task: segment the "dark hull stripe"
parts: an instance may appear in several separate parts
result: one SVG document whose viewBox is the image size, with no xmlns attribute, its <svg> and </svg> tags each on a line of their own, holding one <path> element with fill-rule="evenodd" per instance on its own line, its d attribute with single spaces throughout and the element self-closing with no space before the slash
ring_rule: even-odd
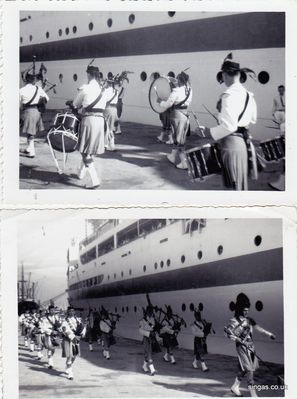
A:
<svg viewBox="0 0 297 399">
<path fill-rule="evenodd" d="M 34 54 L 38 61 L 80 59 L 159 54 L 211 51 L 228 51 L 238 49 L 277 48 L 285 46 L 285 12 L 256 12 L 188 21 L 108 33 L 25 46 L 20 47 L 20 62 L 31 62 Z"/>
<path fill-rule="evenodd" d="M 149 292 L 155 292 L 170 291 L 209 287 L 233 285 L 271 281 L 278 281 L 283 279 L 283 255 L 282 248 L 271 250 L 222 260 L 205 264 L 182 268 L 140 277 L 107 284 L 102 286 L 85 288 L 77 290 L 69 290 L 69 297 L 72 299 L 97 298 L 114 296 L 138 294 Z"/>
</svg>

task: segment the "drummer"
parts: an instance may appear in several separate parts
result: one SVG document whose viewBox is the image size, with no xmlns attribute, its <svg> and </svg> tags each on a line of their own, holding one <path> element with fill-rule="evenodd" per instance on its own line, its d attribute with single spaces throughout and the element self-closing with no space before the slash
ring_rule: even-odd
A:
<svg viewBox="0 0 297 399">
<path fill-rule="evenodd" d="M 187 169 L 187 164 L 184 149 L 189 123 L 189 119 L 188 108 L 192 100 L 192 88 L 190 87 L 189 76 L 183 71 L 177 75 L 176 82 L 176 87 L 174 87 L 169 97 L 165 102 L 160 99 L 156 100 L 164 110 L 171 108 L 170 115 L 170 121 L 172 128 L 174 145 L 171 153 L 167 157 L 170 162 L 180 169 Z"/>
<path fill-rule="evenodd" d="M 20 100 L 22 127 L 22 133 L 27 136 L 27 141 L 28 145 L 25 152 L 30 158 L 35 158 L 35 152 L 34 139 L 37 133 L 43 131 L 44 127 L 41 115 L 38 108 L 38 104 L 41 99 L 45 99 L 46 102 L 49 101 L 49 97 L 41 87 L 36 84 L 36 76 L 33 74 L 27 73 L 25 78 L 26 82 L 26 85 L 20 89 Z"/>
<path fill-rule="evenodd" d="M 82 108 L 82 117 L 80 127 L 79 143 L 78 148 L 82 156 L 82 162 L 78 174 L 78 178 L 82 180 L 85 176 L 87 170 L 91 179 L 92 185 L 85 188 L 96 189 L 101 185 L 94 165 L 93 156 L 103 154 L 105 150 L 105 127 L 104 112 L 106 107 L 106 103 L 110 100 L 110 93 L 105 92 L 105 88 L 100 85 L 100 73 L 98 67 L 88 65 L 87 70 L 88 84 L 83 85 L 79 90 L 77 95 L 73 102 L 73 107 L 77 109 Z"/>
<path fill-rule="evenodd" d="M 254 173 L 255 178 L 257 175 L 255 153 L 254 147 L 250 139 L 248 132 L 249 124 L 256 124 L 257 114 L 257 108 L 253 93 L 247 91 L 240 81 L 249 74 L 255 74 L 252 70 L 245 68 L 241 68 L 239 63 L 232 60 L 232 52 L 225 59 L 222 65 L 221 70 L 217 75 L 218 83 L 225 83 L 226 89 L 222 94 L 218 103 L 217 108 L 219 112 L 218 117 L 218 126 L 210 128 L 204 127 L 196 132 L 202 136 L 204 131 L 204 137 L 218 141 L 221 152 L 223 167 L 223 177 L 226 188 L 236 190 L 248 190 L 248 174 Z"/>
<path fill-rule="evenodd" d="M 159 115 L 162 126 L 162 129 L 159 135 L 158 137 L 157 135 L 157 140 L 160 142 L 168 144 L 174 144 L 171 126 L 170 117 L 170 109 L 171 108 L 167 109 Z M 175 75 L 173 72 L 169 72 L 167 76 L 168 81 L 169 80 L 171 88 L 171 89 L 176 86 L 170 82 L 175 82 Z"/>
<path fill-rule="evenodd" d="M 107 78 L 107 84 L 106 93 L 111 99 L 107 102 L 104 114 L 107 125 L 107 133 L 105 137 L 105 146 L 107 150 L 114 151 L 115 147 L 114 139 L 114 135 L 116 132 L 118 125 L 118 120 L 119 122 L 117 107 L 119 95 L 121 88 L 121 83 L 115 80 L 115 78 L 111 72 L 109 72 Z"/>
</svg>

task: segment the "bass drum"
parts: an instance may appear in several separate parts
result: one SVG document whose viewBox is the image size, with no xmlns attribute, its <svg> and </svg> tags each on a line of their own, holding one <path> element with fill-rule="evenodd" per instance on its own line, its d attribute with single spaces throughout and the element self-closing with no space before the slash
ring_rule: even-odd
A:
<svg viewBox="0 0 297 399">
<path fill-rule="evenodd" d="M 53 126 L 48 133 L 48 141 L 51 145 L 54 150 L 61 152 L 70 153 L 75 151 L 78 144 L 79 120 L 74 114 L 68 113 L 63 114 L 57 114 L 55 118 Z"/>
<path fill-rule="evenodd" d="M 170 80 L 166 77 L 161 76 L 154 80 L 151 85 L 149 89 L 149 102 L 151 107 L 154 112 L 159 113 L 159 114 L 164 112 L 165 110 L 157 101 L 159 97 L 163 101 L 167 100 L 172 91 L 171 86 Z"/>
</svg>

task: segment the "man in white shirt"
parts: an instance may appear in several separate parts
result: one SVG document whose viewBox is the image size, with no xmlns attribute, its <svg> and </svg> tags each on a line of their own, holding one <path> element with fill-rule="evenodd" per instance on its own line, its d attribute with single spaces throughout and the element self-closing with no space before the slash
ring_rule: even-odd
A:
<svg viewBox="0 0 297 399">
<path fill-rule="evenodd" d="M 188 108 L 192 100 L 192 89 L 189 83 L 189 75 L 182 71 L 177 77 L 177 86 L 173 88 L 172 92 L 166 101 L 159 100 L 160 106 L 166 110 L 170 108 L 170 121 L 173 133 L 173 140 L 175 144 L 171 152 L 167 157 L 170 162 L 176 165 L 177 168 L 183 169 L 187 169 L 187 164 L 184 149 L 187 133 L 189 126 L 189 119 Z"/>
<path fill-rule="evenodd" d="M 38 104 L 42 98 L 49 102 L 49 97 L 41 87 L 36 85 L 36 76 L 28 73 L 26 75 L 26 85 L 20 89 L 20 104 L 22 112 L 21 115 L 21 119 L 23 122 L 22 133 L 27 135 L 28 146 L 25 152 L 30 158 L 34 158 L 35 155 L 34 138 L 37 133 L 44 130 L 42 119 L 38 108 Z"/>
<path fill-rule="evenodd" d="M 100 82 L 99 68 L 94 66 L 88 66 L 87 70 L 88 84 L 83 85 L 79 90 L 77 95 L 73 102 L 73 107 L 77 109 L 82 108 L 82 119 L 80 125 L 79 144 L 78 149 L 82 156 L 82 163 L 78 175 L 79 179 L 83 179 L 88 170 L 93 185 L 85 188 L 95 189 L 100 186 L 100 181 L 97 174 L 92 156 L 95 155 L 103 154 L 105 150 L 105 124 L 104 113 L 107 101 L 110 99 L 110 93 L 105 92 L 105 88 L 100 85 L 99 80 Z"/>
<path fill-rule="evenodd" d="M 204 128 L 204 137 L 220 142 L 219 143 L 223 165 L 223 175 L 226 188 L 237 190 L 248 190 L 248 170 L 249 162 L 254 162 L 248 153 L 248 148 L 246 143 L 248 136 L 248 128 L 250 124 L 255 124 L 257 119 L 257 108 L 253 93 L 247 91 L 241 83 L 241 78 L 245 75 L 254 72 L 246 68 L 240 68 L 240 64 L 232 60 L 232 54 L 229 54 L 226 58 L 217 77 L 220 83 L 224 82 L 227 88 L 222 94 L 218 103 L 218 125 L 211 128 Z M 253 157 L 255 153 L 253 145 L 250 141 L 249 143 Z"/>
</svg>

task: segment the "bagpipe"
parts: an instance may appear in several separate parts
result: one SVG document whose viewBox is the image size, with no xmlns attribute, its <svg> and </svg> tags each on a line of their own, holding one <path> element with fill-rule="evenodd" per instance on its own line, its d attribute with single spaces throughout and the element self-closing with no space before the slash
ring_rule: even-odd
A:
<svg viewBox="0 0 297 399">
<path fill-rule="evenodd" d="M 56 93 L 56 84 L 54 83 L 49 82 L 45 76 L 47 72 L 47 69 L 43 63 L 41 63 L 38 73 L 36 73 L 36 56 L 33 56 L 32 65 L 28 68 L 25 70 L 21 72 L 21 75 L 23 82 L 27 83 L 27 75 L 31 73 L 35 77 L 36 81 L 40 81 L 41 82 L 41 86 L 42 88 L 46 93 L 52 90 L 55 95 Z M 43 97 L 40 97 L 40 98 L 37 105 L 38 109 L 41 113 L 45 112 L 47 100 Z"/>
<path fill-rule="evenodd" d="M 114 345 L 116 342 L 116 340 L 113 333 L 116 328 L 116 324 L 120 319 L 121 317 L 122 316 L 116 313 L 108 312 L 102 305 L 101 307 L 102 311 L 106 316 L 107 314 L 107 319 L 103 319 L 106 321 L 104 322 L 109 321 L 109 323 L 107 323 L 111 329 L 108 334 L 109 344 L 110 345 Z"/>
</svg>

